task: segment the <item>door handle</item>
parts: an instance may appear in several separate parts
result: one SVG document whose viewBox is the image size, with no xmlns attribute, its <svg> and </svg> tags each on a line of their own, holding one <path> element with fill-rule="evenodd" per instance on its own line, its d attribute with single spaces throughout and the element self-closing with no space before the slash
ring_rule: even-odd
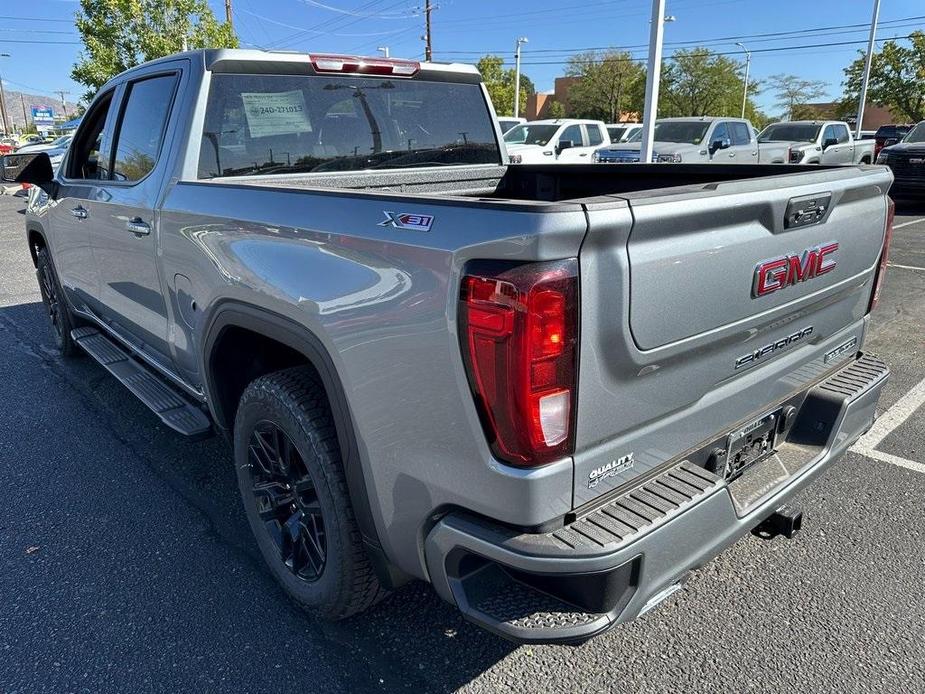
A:
<svg viewBox="0 0 925 694">
<path fill-rule="evenodd" d="M 126 225 L 127 230 L 137 235 L 146 235 L 150 234 L 151 228 L 149 224 L 138 218 L 135 218 L 128 221 Z"/>
<path fill-rule="evenodd" d="M 87 219 L 89 215 L 89 211 L 85 208 L 79 205 L 71 210 L 71 214 L 76 218 L 79 219 Z"/>
<path fill-rule="evenodd" d="M 728 153 L 728 155 L 731 158 L 736 156 L 736 153 L 734 152 Z"/>
<path fill-rule="evenodd" d="M 579 156 L 582 157 L 586 157 L 587 155 L 587 153 L 580 153 Z"/>
</svg>

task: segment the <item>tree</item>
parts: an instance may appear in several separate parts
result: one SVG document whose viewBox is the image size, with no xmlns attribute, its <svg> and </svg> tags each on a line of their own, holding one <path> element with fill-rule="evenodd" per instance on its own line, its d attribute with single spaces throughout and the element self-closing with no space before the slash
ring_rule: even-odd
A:
<svg viewBox="0 0 925 694">
<path fill-rule="evenodd" d="M 75 22 L 84 46 L 71 73 L 72 78 L 88 88 L 83 98 L 89 102 L 101 86 L 115 75 L 142 62 L 169 55 L 187 48 L 224 47 L 237 47 L 238 42 L 230 24 L 216 19 L 206 0 L 81 0 Z"/>
<path fill-rule="evenodd" d="M 567 111 L 563 103 L 557 100 L 552 100 L 547 110 L 546 117 L 556 119 L 565 118 L 567 115 Z"/>
<path fill-rule="evenodd" d="M 611 123 L 619 122 L 622 113 L 641 113 L 644 98 L 645 78 L 644 68 L 625 51 L 609 51 L 601 53 L 593 51 L 577 54 L 571 57 L 565 72 L 567 76 L 579 78 L 568 91 L 569 112 L 576 117 L 599 119 Z"/>
<path fill-rule="evenodd" d="M 676 51 L 669 62 L 664 63 L 660 92 L 660 116 L 740 116 L 744 83 L 744 65 L 725 56 L 717 55 L 707 48 L 698 47 Z M 749 80 L 748 95 L 757 94 L 760 90 L 757 81 Z M 754 105 L 749 98 L 746 104 L 746 116 L 757 113 Z"/>
<path fill-rule="evenodd" d="M 868 99 L 872 102 L 888 108 L 899 117 L 912 122 L 925 120 L 925 32 L 915 31 L 910 35 L 909 46 L 903 46 L 894 40 L 885 42 L 880 52 L 873 55 L 868 85 Z M 845 69 L 845 96 L 842 103 L 851 111 L 856 112 L 866 56 L 862 54 Z"/>
<path fill-rule="evenodd" d="M 785 110 L 787 120 L 794 120 L 795 106 L 802 105 L 825 96 L 827 92 L 827 85 L 824 81 L 804 80 L 794 75 L 776 74 L 768 78 L 769 87 L 777 99 L 775 106 Z"/>
<path fill-rule="evenodd" d="M 478 61 L 477 66 L 498 116 L 513 116 L 516 72 L 513 68 L 504 69 L 504 60 L 501 56 L 493 55 L 485 55 Z M 533 83 L 527 76 L 521 73 L 520 80 L 520 114 L 525 111 L 528 98 L 535 90 Z"/>
</svg>

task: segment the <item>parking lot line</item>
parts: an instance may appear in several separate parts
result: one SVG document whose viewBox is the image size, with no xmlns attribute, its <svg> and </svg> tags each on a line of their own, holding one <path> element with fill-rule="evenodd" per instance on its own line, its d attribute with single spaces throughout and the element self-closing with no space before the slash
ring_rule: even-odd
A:
<svg viewBox="0 0 925 694">
<path fill-rule="evenodd" d="M 892 263 L 888 263 L 888 266 L 897 268 L 904 269 L 920 271 L 925 271 L 925 267 L 910 266 L 906 265 Z"/>
<path fill-rule="evenodd" d="M 925 474 L 925 464 L 920 463 L 876 450 L 877 446 L 894 430 L 909 418 L 925 401 L 925 379 L 923 379 L 884 413 L 873 425 L 870 430 L 855 443 L 850 450 L 870 458 L 896 465 Z"/>
<path fill-rule="evenodd" d="M 925 218 L 916 219 L 898 224 L 894 224 L 893 228 L 894 230 L 918 223 L 925 222 Z"/>
</svg>

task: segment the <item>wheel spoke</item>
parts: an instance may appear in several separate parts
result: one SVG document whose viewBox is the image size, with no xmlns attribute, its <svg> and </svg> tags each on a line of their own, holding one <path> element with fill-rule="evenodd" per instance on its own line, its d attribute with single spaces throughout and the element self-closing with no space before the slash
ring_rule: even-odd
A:
<svg viewBox="0 0 925 694">
<path fill-rule="evenodd" d="M 282 429 L 264 420 L 252 433 L 248 451 L 251 464 L 252 488 L 258 515 L 278 550 L 280 559 L 293 574 L 306 581 L 314 581 L 323 573 L 326 560 L 326 538 L 323 513 L 315 485 L 295 445 Z"/>
</svg>

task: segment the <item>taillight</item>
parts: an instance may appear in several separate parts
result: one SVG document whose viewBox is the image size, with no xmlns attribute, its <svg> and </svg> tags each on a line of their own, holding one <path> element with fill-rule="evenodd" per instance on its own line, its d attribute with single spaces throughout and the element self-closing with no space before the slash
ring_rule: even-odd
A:
<svg viewBox="0 0 925 694">
<path fill-rule="evenodd" d="M 420 63 L 415 61 L 364 57 L 343 55 L 325 55 L 313 54 L 309 58 L 315 71 L 323 73 L 386 75 L 397 77 L 410 77 L 416 74 L 420 69 Z"/>
<path fill-rule="evenodd" d="M 576 394 L 578 310 L 578 266 L 576 258 L 562 261 L 526 264 L 495 271 L 473 267 L 463 279 L 460 300 L 460 340 L 470 386 L 475 396 L 484 429 L 497 458 L 516 465 L 532 466 L 549 462 L 574 452 L 574 419 Z"/>
<path fill-rule="evenodd" d="M 894 201 L 888 197 L 888 206 L 883 244 L 880 256 L 880 261 L 874 277 L 873 289 L 869 303 L 868 314 L 875 308 L 878 303 L 887 266 L 890 246 L 892 238 L 895 207 Z"/>
</svg>

